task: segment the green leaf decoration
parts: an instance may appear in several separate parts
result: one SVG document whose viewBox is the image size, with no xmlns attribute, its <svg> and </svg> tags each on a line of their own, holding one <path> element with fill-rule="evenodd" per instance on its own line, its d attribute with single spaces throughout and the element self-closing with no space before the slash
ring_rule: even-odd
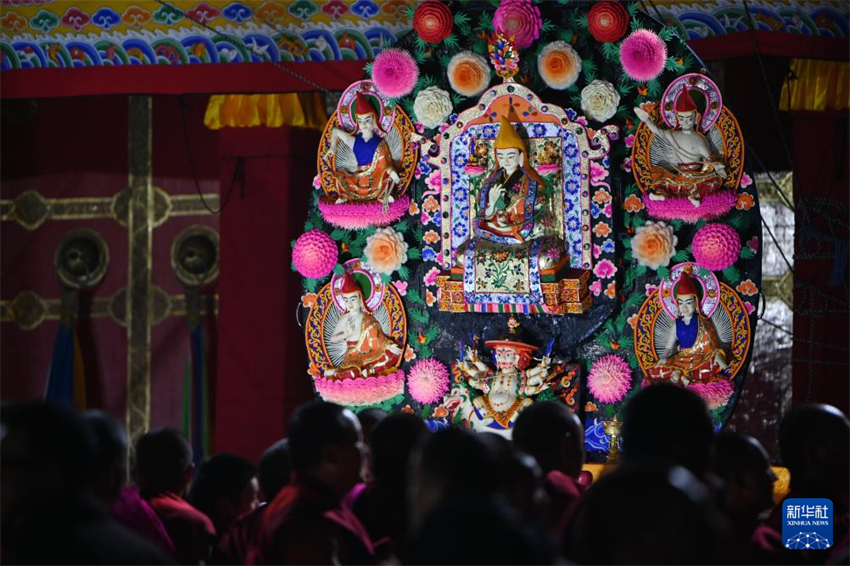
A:
<svg viewBox="0 0 850 566">
<path fill-rule="evenodd" d="M 315 279 L 305 279 L 304 281 L 304 285 L 306 290 L 311 293 L 315 293 L 318 285 L 318 281 Z"/>
<path fill-rule="evenodd" d="M 492 15 L 486 11 L 484 11 L 480 15 L 477 28 L 482 31 L 489 32 L 493 31 L 492 22 Z"/>
<path fill-rule="evenodd" d="M 739 232 L 743 232 L 748 228 L 750 224 L 752 219 L 752 215 L 743 213 L 737 213 L 732 215 L 728 219 L 728 224 L 734 228 Z"/>
<path fill-rule="evenodd" d="M 454 93 L 451 94 L 451 99 L 454 106 L 458 106 L 462 104 L 467 98 L 457 93 L 452 92 Z"/>
<path fill-rule="evenodd" d="M 592 82 L 596 78 L 596 74 L 597 68 L 596 63 L 591 59 L 583 59 L 582 62 L 582 69 L 585 79 L 588 83 Z"/>
<path fill-rule="evenodd" d="M 680 263 L 688 261 L 690 255 L 687 249 L 681 249 L 676 252 L 671 258 L 674 263 Z"/>
<path fill-rule="evenodd" d="M 428 346 L 424 345 L 422 346 L 421 346 L 419 354 L 422 359 L 426 359 L 432 357 L 433 355 L 432 349 Z"/>
<path fill-rule="evenodd" d="M 391 282 L 391 277 L 389 274 L 383 273 L 380 276 L 382 281 L 385 285 L 389 285 Z"/>
<path fill-rule="evenodd" d="M 739 271 L 734 265 L 722 271 L 723 277 L 732 285 L 739 283 L 741 278 Z"/>
<path fill-rule="evenodd" d="M 618 341 L 620 346 L 620 350 L 631 350 L 634 344 L 634 342 L 632 338 L 628 336 L 622 336 Z M 631 327 L 629 325 L 628 330 L 631 331 Z"/>
<path fill-rule="evenodd" d="M 660 98 L 661 92 L 661 83 L 657 79 L 650 81 L 646 84 L 647 90 L 647 96 L 652 99 Z"/>
<path fill-rule="evenodd" d="M 755 252 L 750 248 L 746 246 L 743 246 L 740 253 L 739 258 L 746 260 L 752 259 L 756 256 L 756 252 Z"/>
<path fill-rule="evenodd" d="M 606 60 L 613 62 L 619 62 L 619 48 L 617 44 L 608 42 L 602 44 L 602 53 Z"/>
<path fill-rule="evenodd" d="M 347 231 L 342 229 L 335 229 L 331 232 L 330 236 L 333 240 L 338 241 L 343 240 L 347 235 Z"/>
<path fill-rule="evenodd" d="M 424 306 L 426 302 L 422 298 L 420 293 L 418 289 L 409 289 L 407 293 L 406 297 L 410 303 L 422 305 Z"/>
<path fill-rule="evenodd" d="M 669 276 L 669 269 L 666 267 L 661 266 L 663 267 L 659 267 L 656 271 L 657 274 L 660 279 L 667 279 Z"/>
<path fill-rule="evenodd" d="M 305 232 L 313 229 L 316 227 L 314 223 L 310 220 L 306 221 L 308 222 L 305 222 L 304 230 Z"/>
<path fill-rule="evenodd" d="M 399 278 L 404 281 L 407 281 L 409 277 L 409 268 L 405 265 L 401 265 L 397 271 Z"/>
<path fill-rule="evenodd" d="M 363 71 L 364 69 L 364 72 L 371 76 L 373 63 L 371 61 L 364 65 Z"/>
<path fill-rule="evenodd" d="M 430 326 L 424 333 L 426 340 L 426 344 L 434 340 L 439 334 L 440 330 L 440 326 Z"/>
<path fill-rule="evenodd" d="M 424 325 L 428 323 L 430 319 L 430 317 L 426 311 L 421 309 L 415 308 L 408 308 L 408 315 L 411 319 L 420 324 Z"/>
<path fill-rule="evenodd" d="M 626 4 L 627 11 L 628 11 L 631 18 L 635 18 L 636 15 L 639 7 L 637 2 L 630 2 Z"/>
<path fill-rule="evenodd" d="M 541 28 L 541 33 L 549 33 L 554 30 L 556 29 L 556 27 L 552 22 L 548 20 L 544 20 L 542 25 Z"/>
<path fill-rule="evenodd" d="M 640 19 L 638 18 L 632 17 L 630 20 L 630 26 L 631 31 L 636 31 L 643 28 Z"/>
<path fill-rule="evenodd" d="M 623 120 L 627 119 L 631 113 L 631 109 L 625 105 L 619 105 L 615 115 L 618 119 Z"/>
<path fill-rule="evenodd" d="M 339 276 L 343 275 L 345 271 L 343 265 L 337 263 L 333 269 L 333 273 Z"/>
<path fill-rule="evenodd" d="M 457 50 L 459 47 L 458 38 L 452 33 L 444 39 L 443 42 L 444 45 L 453 51 Z"/>
<path fill-rule="evenodd" d="M 599 333 L 595 338 L 596 341 L 604 350 L 609 351 L 611 350 L 610 341 L 604 333 Z"/>
<path fill-rule="evenodd" d="M 636 275 L 641 276 L 645 274 L 648 268 L 644 265 L 639 265 L 635 267 L 634 271 Z"/>
<path fill-rule="evenodd" d="M 685 223 L 680 219 L 676 219 L 671 221 L 670 222 L 670 226 L 674 227 L 674 231 L 680 231 Z"/>
<path fill-rule="evenodd" d="M 418 260 L 422 258 L 422 253 L 419 247 L 409 247 L 407 255 L 409 260 Z"/>
<path fill-rule="evenodd" d="M 572 30 L 568 28 L 564 28 L 559 31 L 558 38 L 559 39 L 567 43 L 571 43 L 574 36 L 574 34 Z"/>
<path fill-rule="evenodd" d="M 459 11 L 453 15 L 454 24 L 460 27 L 464 27 L 468 28 L 470 24 L 470 19 L 468 15 L 464 12 Z"/>
</svg>

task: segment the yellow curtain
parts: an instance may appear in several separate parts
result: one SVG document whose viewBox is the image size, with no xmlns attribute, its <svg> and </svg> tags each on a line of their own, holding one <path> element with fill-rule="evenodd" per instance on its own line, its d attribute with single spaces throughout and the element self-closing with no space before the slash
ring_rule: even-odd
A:
<svg viewBox="0 0 850 566">
<path fill-rule="evenodd" d="M 322 130 L 328 119 L 321 93 L 288 93 L 286 94 L 244 94 L 212 95 L 206 110 L 204 122 L 208 128 L 215 130 L 225 127 L 255 127 L 259 126 L 272 127 L 291 126 Z"/>
<path fill-rule="evenodd" d="M 784 111 L 793 110 L 823 111 L 828 110 L 841 110 L 850 108 L 850 63 L 831 61 L 804 59 L 791 59 L 790 69 L 797 78 L 792 80 L 785 79 L 780 96 L 779 109 Z"/>
</svg>

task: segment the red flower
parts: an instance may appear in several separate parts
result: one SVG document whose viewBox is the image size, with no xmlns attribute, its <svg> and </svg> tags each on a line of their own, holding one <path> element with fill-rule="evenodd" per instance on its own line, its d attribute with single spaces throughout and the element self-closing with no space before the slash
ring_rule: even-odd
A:
<svg viewBox="0 0 850 566">
<path fill-rule="evenodd" d="M 421 4 L 416 10 L 413 17 L 412 25 L 423 41 L 430 43 L 438 43 L 450 35 L 453 24 L 453 18 L 451 9 L 438 0 L 428 0 Z"/>
<path fill-rule="evenodd" d="M 627 10 L 619 2 L 615 1 L 606 0 L 597 3 L 592 7 L 588 13 L 588 27 L 590 32 L 597 41 L 602 42 L 615 42 L 622 38 L 628 29 L 629 17 Z"/>
</svg>

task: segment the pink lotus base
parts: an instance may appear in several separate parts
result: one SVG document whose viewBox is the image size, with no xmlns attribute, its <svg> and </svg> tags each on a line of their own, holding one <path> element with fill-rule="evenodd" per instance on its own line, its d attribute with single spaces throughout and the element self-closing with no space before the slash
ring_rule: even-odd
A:
<svg viewBox="0 0 850 566">
<path fill-rule="evenodd" d="M 708 383 L 700 383 L 687 386 L 688 389 L 701 396 L 705 401 L 710 411 L 721 407 L 725 407 L 734 392 L 734 385 L 729 381 L 723 380 L 720 380 Z"/>
<path fill-rule="evenodd" d="M 726 190 L 708 196 L 702 199 L 699 207 L 694 207 L 688 199 L 683 197 L 668 197 L 662 201 L 651 200 L 647 194 L 643 194 L 643 201 L 647 209 L 647 213 L 652 217 L 670 221 L 679 219 L 689 223 L 696 223 L 701 219 L 710 220 L 723 215 L 734 207 L 737 200 L 736 191 Z"/>
<path fill-rule="evenodd" d="M 404 393 L 404 385 L 405 373 L 401 370 L 389 375 L 365 378 L 333 380 L 319 377 L 315 379 L 316 389 L 324 400 L 348 406 L 370 405 L 382 402 L 393 397 Z"/>
<path fill-rule="evenodd" d="M 363 229 L 375 226 L 386 226 L 396 221 L 408 212 L 410 199 L 405 195 L 390 203 L 386 213 L 383 210 L 383 205 L 379 203 L 355 203 L 349 202 L 338 204 L 328 201 L 324 197 L 319 199 L 319 209 L 325 221 L 337 227 L 345 229 Z"/>
</svg>

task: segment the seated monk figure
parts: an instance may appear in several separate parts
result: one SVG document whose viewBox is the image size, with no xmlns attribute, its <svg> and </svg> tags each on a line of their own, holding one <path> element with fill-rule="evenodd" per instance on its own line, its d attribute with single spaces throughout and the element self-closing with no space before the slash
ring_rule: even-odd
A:
<svg viewBox="0 0 850 566">
<path fill-rule="evenodd" d="M 721 156 L 712 150 L 711 144 L 697 128 L 700 118 L 697 107 L 686 87 L 676 101 L 677 127 L 671 130 L 661 129 L 653 121 L 647 112 L 640 108 L 633 109 L 637 116 L 655 136 L 652 140 L 652 144 L 660 144 L 662 158 L 659 166 L 654 165 L 651 169 L 652 184 L 648 197 L 653 200 L 664 200 L 670 197 L 683 197 L 688 199 L 694 207 L 699 207 L 702 199 L 718 190 L 723 184 L 727 176 Z"/>
<path fill-rule="evenodd" d="M 483 183 L 479 194 L 478 215 L 475 231 L 480 238 L 500 243 L 513 244 L 520 244 L 530 239 L 534 228 L 534 221 L 537 192 L 543 182 L 527 161 L 525 143 L 508 120 L 502 117 L 500 132 L 494 143 L 496 158 L 496 169 Z"/>
<path fill-rule="evenodd" d="M 400 180 L 389 146 L 379 130 L 377 112 L 362 93 L 358 92 L 354 101 L 356 129 L 352 134 L 338 128 L 333 128 L 330 148 L 328 154 L 336 152 L 339 140 L 353 153 L 353 159 L 336 159 L 334 165 L 338 196 L 336 203 L 377 201 L 386 205 L 394 200 L 391 193 L 393 188 Z"/>
<path fill-rule="evenodd" d="M 674 292 L 678 307 L 679 316 L 675 319 L 675 328 L 670 333 L 662 358 L 648 372 L 650 381 L 670 381 L 682 385 L 708 382 L 726 378 L 724 371 L 727 367 L 726 357 L 712 321 L 699 312 L 699 299 L 693 278 L 685 271 L 681 275 Z"/>
<path fill-rule="evenodd" d="M 340 318 L 329 340 L 336 343 L 345 343 L 345 352 L 343 360 L 338 368 L 327 370 L 323 376 L 329 379 L 344 379 L 389 374 L 398 367 L 402 358 L 402 349 L 383 332 L 380 324 L 368 310 L 362 288 L 351 273 L 345 272 L 341 292 L 342 302 L 345 306 L 345 312 Z"/>
</svg>

